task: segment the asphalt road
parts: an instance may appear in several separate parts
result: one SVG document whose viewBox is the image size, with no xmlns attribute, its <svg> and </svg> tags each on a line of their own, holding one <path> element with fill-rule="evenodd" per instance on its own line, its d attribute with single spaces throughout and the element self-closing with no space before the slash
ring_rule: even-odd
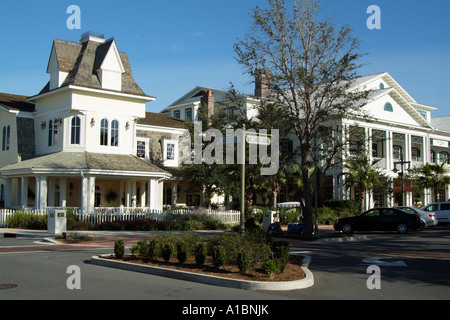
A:
<svg viewBox="0 0 450 320">
<path fill-rule="evenodd" d="M 68 246 L 57 246 L 46 243 L 39 243 L 37 238 L 0 238 L 0 300 L 129 300 L 178 300 L 202 302 L 206 300 L 229 301 L 258 301 L 262 302 L 294 300 L 320 300 L 324 299 L 339 300 L 355 299 L 400 300 L 450 300 L 450 227 L 403 234 L 375 232 L 362 234 L 368 238 L 363 241 L 321 243 L 295 242 L 291 244 L 291 251 L 310 256 L 312 261 L 309 266 L 316 280 L 313 287 L 300 290 L 275 292 L 269 291 L 256 292 L 201 284 L 97 266 L 90 264 L 90 258 L 94 255 L 112 252 L 112 248 L 95 248 Z M 76 274 L 70 266 L 78 267 L 80 289 L 69 289 L 71 281 Z M 377 280 L 380 288 L 371 289 L 367 286 L 369 278 Z M 368 272 L 368 267 L 375 265 L 379 267 L 379 274 Z"/>
</svg>

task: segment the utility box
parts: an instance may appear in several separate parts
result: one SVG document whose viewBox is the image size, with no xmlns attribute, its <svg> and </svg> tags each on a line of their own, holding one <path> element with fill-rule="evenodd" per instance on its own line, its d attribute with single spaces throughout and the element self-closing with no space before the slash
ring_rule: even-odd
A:
<svg viewBox="0 0 450 320">
<path fill-rule="evenodd" d="M 269 226 L 269 225 L 273 223 L 275 219 L 276 211 L 264 211 L 263 214 L 263 227 L 266 232 Z"/>
<path fill-rule="evenodd" d="M 47 223 L 48 229 L 48 233 L 58 235 L 63 233 L 66 232 L 67 227 L 67 223 L 66 210 L 53 210 L 48 212 L 48 218 Z"/>
</svg>

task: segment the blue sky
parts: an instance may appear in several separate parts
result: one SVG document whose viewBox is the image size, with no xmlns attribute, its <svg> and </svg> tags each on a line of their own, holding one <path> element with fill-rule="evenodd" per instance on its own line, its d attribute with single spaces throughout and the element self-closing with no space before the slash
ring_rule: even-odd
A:
<svg viewBox="0 0 450 320">
<path fill-rule="evenodd" d="M 40 92 L 50 77 L 45 73 L 53 39 L 57 38 L 78 41 L 82 33 L 90 30 L 104 33 L 106 38 L 114 37 L 120 50 L 128 54 L 136 81 L 146 93 L 157 97 L 156 101 L 149 104 L 148 111 L 158 112 L 198 85 L 227 90 L 231 81 L 239 91 L 253 93 L 251 78 L 242 74 L 242 68 L 236 63 L 233 45 L 249 28 L 249 12 L 252 7 L 266 5 L 266 0 L 177 0 L 157 1 L 131 0 L 127 1 L 83 0 L 1 0 L 0 5 L 0 92 L 33 95 Z M 450 11 L 450 0 L 415 1 L 411 0 L 322 0 L 323 15 L 333 14 L 336 24 L 348 24 L 354 31 L 354 36 L 362 40 L 361 50 L 369 54 L 360 61 L 366 64 L 360 71 L 361 76 L 386 71 L 420 103 L 437 107 L 432 116 L 450 115 L 450 24 L 448 18 Z M 81 30 L 69 30 L 65 24 L 70 15 L 65 12 L 70 5 L 78 5 L 81 10 Z M 365 23 L 370 16 L 366 11 L 370 5 L 378 5 L 381 10 L 381 30 L 369 30 Z"/>
</svg>

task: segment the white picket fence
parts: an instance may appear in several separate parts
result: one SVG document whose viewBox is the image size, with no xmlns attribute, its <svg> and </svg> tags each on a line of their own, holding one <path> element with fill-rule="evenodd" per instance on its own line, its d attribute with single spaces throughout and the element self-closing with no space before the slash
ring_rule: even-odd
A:
<svg viewBox="0 0 450 320">
<path fill-rule="evenodd" d="M 118 208 L 95 208 L 94 213 L 80 213 L 77 208 L 70 208 L 71 212 L 78 217 L 78 220 L 84 222 L 89 222 L 95 224 L 100 224 L 105 222 L 122 221 L 129 221 L 137 219 L 150 219 L 164 222 L 168 213 L 177 214 L 189 214 L 198 213 L 212 216 L 217 219 L 226 224 L 236 224 L 240 222 L 240 212 L 233 210 L 226 211 L 202 209 L 193 210 L 189 209 L 178 209 L 167 211 L 154 210 L 147 208 L 134 208 L 120 207 Z M 7 227 L 7 221 L 8 217 L 14 214 L 16 210 L 6 209 L 0 209 L 0 227 Z M 26 213 L 30 214 L 47 215 L 47 210 L 25 210 Z M 58 208 L 49 208 L 48 210 L 56 209 Z"/>
</svg>

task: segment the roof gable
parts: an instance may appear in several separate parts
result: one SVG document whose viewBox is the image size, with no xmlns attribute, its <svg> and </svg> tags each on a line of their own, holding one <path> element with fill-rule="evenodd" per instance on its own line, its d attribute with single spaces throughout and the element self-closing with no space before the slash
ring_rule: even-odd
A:
<svg viewBox="0 0 450 320">
<path fill-rule="evenodd" d="M 119 73 L 120 80 L 116 90 L 122 93 L 143 96 L 147 96 L 135 81 L 132 73 L 128 57 L 125 53 L 119 53 L 115 40 L 112 38 L 103 42 L 87 40 L 82 43 L 75 43 L 70 41 L 54 40 L 47 68 L 47 73 L 51 73 L 56 71 L 63 72 L 67 72 L 67 75 L 58 88 L 72 85 L 94 89 L 111 90 L 102 86 L 99 71 L 106 70 Z M 45 87 L 41 90 L 40 94 L 49 93 L 52 89 L 48 82 Z"/>
</svg>

